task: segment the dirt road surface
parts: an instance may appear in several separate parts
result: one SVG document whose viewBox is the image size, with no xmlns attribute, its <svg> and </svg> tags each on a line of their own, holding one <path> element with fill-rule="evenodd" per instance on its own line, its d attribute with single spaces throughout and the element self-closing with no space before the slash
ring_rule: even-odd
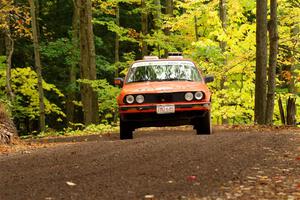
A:
<svg viewBox="0 0 300 200">
<path fill-rule="evenodd" d="M 197 135 L 191 130 L 154 130 L 150 131 L 139 131 L 134 134 L 135 139 L 123 141 L 118 140 L 118 135 L 114 134 L 105 137 L 93 136 L 91 141 L 79 142 L 72 144 L 64 144 L 33 150 L 0 155 L 0 200 L 33 199 L 51 200 L 62 199 L 100 199 L 127 199 L 194 199 L 279 199 L 296 200 L 300 199 L 300 135 L 298 130 L 286 131 L 281 130 L 265 131 L 241 131 L 235 130 L 217 131 L 212 135 Z"/>
</svg>

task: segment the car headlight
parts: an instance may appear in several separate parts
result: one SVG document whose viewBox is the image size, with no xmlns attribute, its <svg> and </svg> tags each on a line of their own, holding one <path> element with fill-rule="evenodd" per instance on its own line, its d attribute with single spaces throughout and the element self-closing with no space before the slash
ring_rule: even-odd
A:
<svg viewBox="0 0 300 200">
<path fill-rule="evenodd" d="M 185 95 L 185 100 L 188 101 L 189 101 L 193 100 L 194 95 L 190 92 L 187 92 Z"/>
<path fill-rule="evenodd" d="M 126 96 L 126 101 L 128 104 L 132 104 L 134 101 L 134 96 L 133 95 L 130 95 Z"/>
<path fill-rule="evenodd" d="M 202 99 L 204 95 L 203 96 L 203 92 L 197 91 L 199 92 L 196 92 L 194 96 L 195 96 L 195 99 L 200 100 Z"/>
<path fill-rule="evenodd" d="M 140 104 L 144 102 L 144 96 L 142 95 L 137 95 L 136 98 L 136 102 Z"/>
</svg>

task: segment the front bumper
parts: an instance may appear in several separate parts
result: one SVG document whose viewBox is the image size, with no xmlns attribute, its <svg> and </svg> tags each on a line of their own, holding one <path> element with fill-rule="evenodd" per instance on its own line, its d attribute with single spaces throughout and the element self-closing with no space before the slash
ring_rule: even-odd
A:
<svg viewBox="0 0 300 200">
<path fill-rule="evenodd" d="M 193 125 L 195 121 L 204 116 L 208 112 L 210 111 L 210 105 L 209 101 L 204 103 L 197 103 L 175 104 L 175 113 L 161 114 L 156 114 L 156 105 L 143 105 L 139 106 L 135 105 L 126 106 L 122 106 L 119 108 L 120 114 L 120 118 L 121 120 L 133 123 L 136 128 L 140 127 L 161 126 L 168 126 L 189 125 Z"/>
<path fill-rule="evenodd" d="M 119 108 L 119 112 L 120 114 L 133 113 L 156 113 L 156 106 L 159 104 L 146 104 L 140 105 L 134 104 L 136 105 L 121 105 Z M 202 102 L 200 103 L 174 103 L 175 107 L 175 114 L 176 112 L 189 111 L 209 111 L 210 109 L 210 102 Z M 158 105 L 162 105 L 164 104 L 160 104 Z M 172 103 L 167 103 L 170 104 Z"/>
</svg>

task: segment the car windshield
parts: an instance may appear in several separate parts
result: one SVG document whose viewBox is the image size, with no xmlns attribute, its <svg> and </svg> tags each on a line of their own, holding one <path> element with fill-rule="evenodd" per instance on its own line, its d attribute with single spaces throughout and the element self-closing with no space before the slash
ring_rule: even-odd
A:
<svg viewBox="0 0 300 200">
<path fill-rule="evenodd" d="M 155 81 L 202 81 L 201 77 L 198 71 L 193 63 L 189 61 L 150 61 L 148 62 L 142 62 L 134 63 L 128 72 L 127 79 L 126 83 L 138 82 Z"/>
</svg>

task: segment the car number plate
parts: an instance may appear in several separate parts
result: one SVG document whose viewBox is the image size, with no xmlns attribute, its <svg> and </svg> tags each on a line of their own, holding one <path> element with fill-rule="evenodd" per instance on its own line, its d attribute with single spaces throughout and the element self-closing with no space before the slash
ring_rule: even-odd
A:
<svg viewBox="0 0 300 200">
<path fill-rule="evenodd" d="M 171 104 L 167 104 L 169 105 L 157 105 L 156 110 L 157 114 L 162 114 L 175 113 L 175 105 Z"/>
</svg>

